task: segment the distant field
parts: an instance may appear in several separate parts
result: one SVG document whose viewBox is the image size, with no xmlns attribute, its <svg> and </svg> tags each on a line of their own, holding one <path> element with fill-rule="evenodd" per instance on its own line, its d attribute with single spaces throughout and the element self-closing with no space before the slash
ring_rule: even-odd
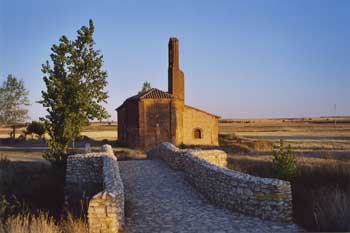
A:
<svg viewBox="0 0 350 233">
<path fill-rule="evenodd" d="M 94 140 L 98 140 L 99 141 L 104 139 L 111 140 L 116 140 L 117 138 L 117 123 L 115 122 L 108 123 L 104 122 L 100 123 L 101 122 L 95 122 L 91 123 L 86 127 L 82 133 L 82 135 L 87 136 L 90 138 Z M 11 131 L 11 128 L 7 127 L 1 127 L 0 125 L 0 139 L 3 138 L 8 138 Z M 16 137 L 19 137 L 21 134 L 25 129 L 25 127 L 21 127 L 16 130 Z"/>
<path fill-rule="evenodd" d="M 104 139 L 111 140 L 109 141 L 117 140 L 117 123 L 115 122 L 111 123 L 92 123 L 87 127 L 86 127 L 82 133 L 82 135 L 88 136 L 88 137 L 99 141 Z"/>
<path fill-rule="evenodd" d="M 348 118 L 318 118 L 296 119 L 259 119 L 221 120 L 219 126 L 219 130 L 220 134 L 229 134 L 233 133 L 240 137 L 250 139 L 260 139 L 272 141 L 274 143 L 278 143 L 279 139 L 283 139 L 286 143 L 291 145 L 298 154 L 301 155 L 323 158 L 331 157 L 339 159 L 350 159 L 350 117 Z M 46 149 L 45 145 L 38 146 L 32 145 L 28 142 L 8 148 L 4 145 L 0 145 L 0 154 L 6 154 L 17 160 L 30 160 L 30 156 L 34 159 L 40 159 L 42 151 Z M 82 134 L 96 141 L 101 141 L 105 139 L 112 141 L 117 140 L 117 126 L 116 122 L 108 123 L 104 122 L 100 123 L 91 123 L 91 124 L 85 128 Z M 10 128 L 0 127 L 0 139 L 9 137 Z M 264 158 L 270 158 L 271 153 L 265 153 Z M 24 127 L 17 130 L 18 136 L 24 129 Z M 333 124 L 336 119 L 337 123 Z"/>
<path fill-rule="evenodd" d="M 343 156 L 350 158 L 350 118 L 308 118 L 306 119 L 252 119 L 230 120 L 222 120 L 219 126 L 220 133 L 224 134 L 235 133 L 237 136 L 252 139 L 262 139 L 269 140 L 276 143 L 281 139 L 292 146 L 295 150 L 301 154 L 309 155 L 332 156 L 340 157 Z"/>
<path fill-rule="evenodd" d="M 48 149 L 44 142 L 27 141 L 9 145 L 0 143 L 0 156 L 5 156 L 13 161 L 29 161 L 48 162 L 42 158 L 42 154 Z M 113 141 L 117 141 L 117 126 L 116 122 L 108 123 L 105 122 L 101 123 L 92 123 L 83 130 L 82 135 L 86 136 L 97 142 L 104 140 Z M 0 139 L 8 138 L 11 131 L 10 127 L 0 127 Z M 16 137 L 19 137 L 21 133 L 25 130 L 25 126 L 17 129 Z M 91 145 L 93 150 L 99 150 L 99 146 L 95 146 Z M 76 147 L 83 146 L 81 143 Z M 32 137 L 28 136 L 28 140 Z"/>
</svg>

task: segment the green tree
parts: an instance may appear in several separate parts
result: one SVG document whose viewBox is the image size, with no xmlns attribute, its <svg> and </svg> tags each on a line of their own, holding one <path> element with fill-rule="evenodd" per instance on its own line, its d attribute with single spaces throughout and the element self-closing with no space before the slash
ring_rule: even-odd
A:
<svg viewBox="0 0 350 233">
<path fill-rule="evenodd" d="M 71 42 L 65 35 L 61 37 L 58 45 L 53 45 L 51 57 L 52 65 L 48 61 L 42 66 L 43 78 L 46 85 L 46 91 L 42 91 L 42 99 L 40 102 L 46 109 L 48 113 L 43 120 L 47 131 L 50 137 L 48 144 L 50 149 L 50 153 L 46 154 L 45 158 L 54 163 L 56 162 L 60 163 L 65 161 L 69 146 L 80 134 L 83 127 L 87 125 L 88 121 L 96 119 L 101 120 L 109 117 L 108 111 L 100 104 L 107 103 L 108 94 L 104 89 L 107 84 L 107 72 L 102 69 L 103 61 L 103 57 L 98 50 L 94 50 L 95 43 L 93 39 L 94 27 L 92 20 L 89 20 L 89 26 L 83 26 L 77 33 L 77 38 Z"/>
<path fill-rule="evenodd" d="M 296 176 L 297 174 L 297 162 L 296 157 L 289 143 L 287 149 L 285 148 L 283 140 L 280 140 L 280 143 L 278 149 L 274 151 L 273 162 L 274 169 L 276 174 L 277 178 L 284 180 L 292 181 Z"/>
<path fill-rule="evenodd" d="M 142 86 L 142 88 L 140 92 L 139 90 L 139 94 L 143 93 L 151 89 L 151 85 L 150 82 L 146 81 L 145 81 Z"/>
<path fill-rule="evenodd" d="M 27 127 L 25 131 L 25 133 L 26 135 L 31 134 L 31 135 L 35 134 L 36 135 L 41 139 L 45 133 L 46 131 L 44 123 L 39 121 L 32 121 Z"/>
<path fill-rule="evenodd" d="M 28 111 L 25 107 L 30 105 L 28 97 L 29 92 L 26 89 L 22 80 L 18 80 L 13 74 L 9 74 L 4 82 L 0 88 L 0 123 L 11 126 L 12 128 L 11 136 L 14 140 L 16 136 L 16 128 L 19 123 L 23 123 L 28 117 Z"/>
</svg>

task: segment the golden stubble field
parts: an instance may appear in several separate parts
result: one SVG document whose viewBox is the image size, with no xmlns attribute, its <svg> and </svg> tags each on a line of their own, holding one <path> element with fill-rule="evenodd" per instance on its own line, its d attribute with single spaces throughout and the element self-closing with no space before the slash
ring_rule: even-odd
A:
<svg viewBox="0 0 350 233">
<path fill-rule="evenodd" d="M 268 140 L 278 145 L 280 139 L 284 140 L 285 144 L 290 144 L 297 155 L 298 162 L 302 164 L 328 164 L 340 162 L 344 164 L 350 164 L 350 117 L 346 118 L 307 118 L 303 119 L 299 118 L 295 119 L 253 119 L 225 120 L 221 121 L 219 128 L 220 134 L 229 134 L 233 133 L 239 137 L 254 140 Z M 245 152 L 234 154 L 235 159 L 267 161 L 272 161 L 272 151 L 258 152 Z"/>
<path fill-rule="evenodd" d="M 115 122 L 94 122 L 89 124 L 90 125 L 86 127 L 82 133 L 82 135 L 87 136 L 95 140 L 102 140 L 106 139 L 111 141 L 117 139 L 117 123 Z M 4 138 L 8 138 L 11 131 L 11 128 L 2 126 L 0 124 L 0 139 Z M 21 127 L 16 130 L 16 137 L 18 137 L 22 134 L 25 129 L 25 127 Z"/>
<path fill-rule="evenodd" d="M 15 144 L 11 143 L 0 143 L 0 156 L 5 156 L 9 159 L 13 161 L 21 161 L 25 162 L 30 161 L 47 162 L 42 158 L 42 154 L 47 150 L 46 144 L 41 141 L 35 140 L 31 140 L 31 135 L 27 136 L 27 141 L 20 142 Z M 92 123 L 88 126 L 85 129 L 82 133 L 82 136 L 86 136 L 92 139 L 93 141 L 100 142 L 104 140 L 113 141 L 117 141 L 117 126 L 116 122 L 95 122 L 97 123 Z M 12 128 L 0 126 L 0 139 L 8 138 Z M 21 127 L 16 130 L 16 136 L 17 138 L 22 134 L 26 127 Z M 92 149 L 99 150 L 99 146 L 92 146 Z M 76 147 L 83 147 L 82 143 Z"/>
<path fill-rule="evenodd" d="M 254 140 L 268 140 L 277 143 L 280 139 L 284 140 L 286 144 L 291 144 L 298 157 L 328 159 L 350 160 L 350 117 L 348 118 L 318 118 L 274 119 L 247 119 L 221 120 L 219 127 L 220 134 L 235 134 L 239 137 Z M 0 144 L 0 154 L 7 155 L 16 160 L 20 159 L 27 160 L 40 158 L 44 148 L 39 145 L 32 145 L 28 142 L 10 146 L 8 145 Z M 81 134 L 84 135 L 96 141 L 100 141 L 104 140 L 113 141 L 117 140 L 117 122 L 112 122 L 108 123 L 104 122 L 91 123 Z M 272 153 L 266 152 L 264 153 L 250 153 L 245 155 L 249 156 L 253 156 L 258 159 L 257 155 L 264 155 L 261 159 L 269 159 Z M 6 127 L 0 127 L 0 138 L 7 138 L 11 129 Z M 18 136 L 25 128 L 21 128 L 17 130 Z"/>
<path fill-rule="evenodd" d="M 350 152 L 350 118 L 309 118 L 305 119 L 254 119 L 232 120 L 225 120 L 221 122 L 219 131 L 223 134 L 230 133 L 234 133 L 240 137 L 252 139 L 262 139 L 269 140 L 275 143 L 282 139 L 293 147 L 295 151 L 307 153 L 337 153 L 342 154 Z"/>
</svg>

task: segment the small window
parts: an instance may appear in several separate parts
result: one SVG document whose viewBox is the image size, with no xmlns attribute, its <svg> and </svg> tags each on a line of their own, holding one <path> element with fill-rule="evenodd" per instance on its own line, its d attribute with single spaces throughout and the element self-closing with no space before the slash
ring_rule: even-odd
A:
<svg viewBox="0 0 350 233">
<path fill-rule="evenodd" d="M 201 139 L 202 137 L 202 130 L 198 128 L 196 129 L 194 129 L 194 138 L 197 139 Z"/>
</svg>

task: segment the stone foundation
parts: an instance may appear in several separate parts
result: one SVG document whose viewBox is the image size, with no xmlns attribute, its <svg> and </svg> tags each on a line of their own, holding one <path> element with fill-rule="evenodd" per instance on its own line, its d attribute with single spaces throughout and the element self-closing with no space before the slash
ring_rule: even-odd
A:
<svg viewBox="0 0 350 233">
<path fill-rule="evenodd" d="M 163 143 L 148 153 L 151 158 L 159 158 L 163 160 L 173 169 L 182 170 L 185 174 L 185 179 L 197 189 L 201 193 L 212 202 L 226 208 L 263 219 L 282 222 L 292 222 L 292 201 L 291 186 L 289 182 L 276 179 L 264 178 L 257 177 L 231 170 L 223 167 L 227 158 L 225 153 L 221 151 L 189 150 L 181 150 L 169 143 Z"/>
<path fill-rule="evenodd" d="M 123 184 L 121 179 L 117 160 L 110 145 L 103 145 L 101 153 L 93 153 L 74 155 L 68 157 L 67 162 L 67 167 L 65 189 L 65 197 L 68 204 L 70 199 L 78 199 L 84 193 L 91 192 L 91 186 L 95 187 L 95 193 L 97 188 L 99 192 L 92 197 L 89 201 L 88 213 L 89 233 L 113 233 L 122 231 L 124 224 L 124 191 Z"/>
</svg>

